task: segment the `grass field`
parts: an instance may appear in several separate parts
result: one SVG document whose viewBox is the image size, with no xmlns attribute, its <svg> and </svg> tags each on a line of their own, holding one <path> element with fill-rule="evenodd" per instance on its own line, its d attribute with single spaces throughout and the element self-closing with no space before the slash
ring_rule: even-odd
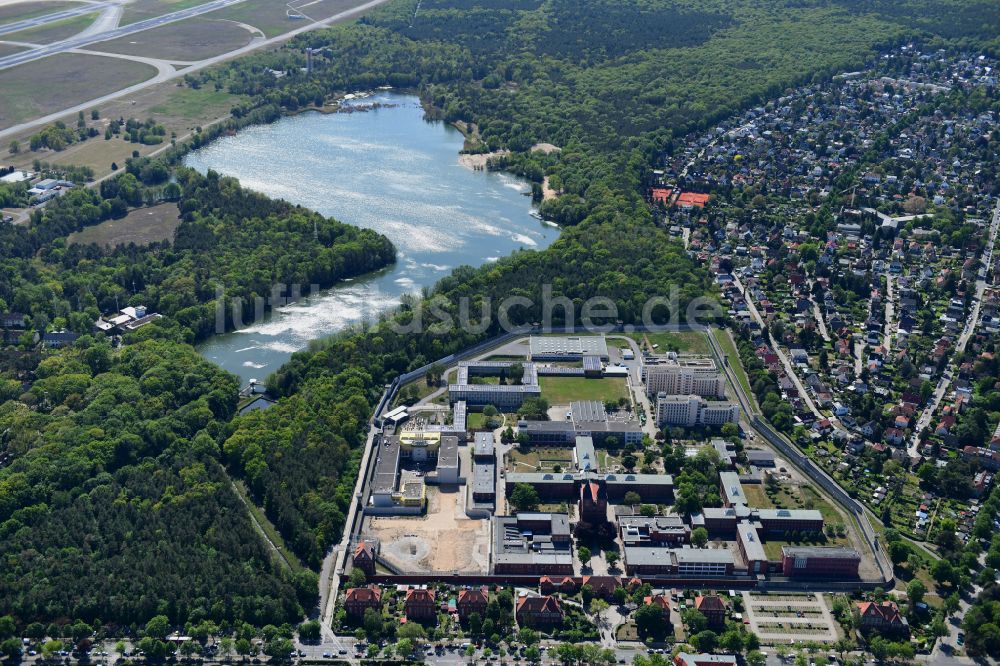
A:
<svg viewBox="0 0 1000 666">
<path fill-rule="evenodd" d="M 204 3 L 206 0 L 138 0 L 125 6 L 120 23 L 121 27 L 138 21 L 190 8 Z"/>
<path fill-rule="evenodd" d="M 82 31 L 92 24 L 97 17 L 98 12 L 81 15 L 49 23 L 45 25 L 3 35 L 0 39 L 12 41 L 28 42 L 40 44 L 49 44 L 69 38 Z"/>
<path fill-rule="evenodd" d="M 162 101 L 149 107 L 148 112 L 156 115 L 158 120 L 161 116 L 181 120 L 196 120 L 219 117 L 225 114 L 239 98 L 225 91 L 203 88 L 196 89 L 185 87 L 179 87 Z"/>
<path fill-rule="evenodd" d="M 155 206 L 133 210 L 126 217 L 116 220 L 108 220 L 69 235 L 68 241 L 72 244 L 89 244 L 94 243 L 105 246 L 127 245 L 131 243 L 138 245 L 144 245 L 163 240 L 172 240 L 176 229 L 180 222 L 179 211 L 175 204 L 161 204 Z"/>
<path fill-rule="evenodd" d="M 0 72 L 0 129 L 101 95 L 107 94 L 153 77 L 156 73 L 156 69 L 148 65 L 136 62 L 90 55 L 61 53 Z"/>
<path fill-rule="evenodd" d="M 5 44 L 0 44 L 0 57 L 3 57 L 26 50 L 26 48 L 13 45 Z"/>
<path fill-rule="evenodd" d="M 598 400 L 603 402 L 616 401 L 628 395 L 625 379 L 613 378 L 593 379 L 577 377 L 540 377 L 539 381 L 542 397 L 548 400 L 550 405 L 567 405 L 576 400 Z"/>
<path fill-rule="evenodd" d="M 132 105 L 128 99 L 114 101 L 100 107 L 101 118 L 136 117 L 144 119 L 151 117 L 164 125 L 169 133 L 174 131 L 182 138 L 196 126 L 203 125 L 227 114 L 237 97 L 223 91 L 178 87 L 173 83 L 164 83 L 136 93 L 136 104 Z M 122 166 L 133 150 L 138 150 L 144 156 L 167 145 L 151 146 L 130 143 L 119 138 L 106 141 L 100 136 L 71 146 L 60 152 L 32 152 L 25 150 L 20 154 L 7 157 L 7 163 L 19 168 L 30 169 L 34 158 L 43 159 L 55 164 L 68 164 L 91 167 L 98 178 L 108 173 L 112 162 Z M 23 145 L 27 143 L 30 131 L 17 137 Z M 96 123 L 88 119 L 87 123 L 98 127 L 102 135 L 104 125 L 100 122 Z M 74 122 L 74 118 L 67 118 L 68 123 Z"/>
<path fill-rule="evenodd" d="M 26 1 L 0 6 L 0 26 L 13 22 L 37 17 L 76 7 L 80 3 L 59 1 L 41 2 Z"/>
<path fill-rule="evenodd" d="M 193 18 L 112 40 L 91 45 L 91 50 L 159 58 L 180 61 L 198 61 L 237 49 L 249 43 L 252 36 L 250 32 L 233 22 Z"/>
<path fill-rule="evenodd" d="M 652 352 L 652 345 L 658 345 L 654 352 L 661 353 L 669 351 L 696 354 L 710 354 L 710 348 L 704 333 L 693 331 L 678 331 L 674 332 L 640 333 L 627 334 L 634 339 L 642 346 L 648 340 L 649 347 Z"/>
<path fill-rule="evenodd" d="M 773 508 L 773 504 L 765 492 L 762 485 L 756 484 L 743 484 L 743 490 L 749 506 L 756 508 Z"/>
<path fill-rule="evenodd" d="M 246 23 L 259 29 L 268 37 L 276 36 L 300 27 L 307 21 L 288 18 L 286 14 L 287 7 L 285 3 L 272 0 L 245 0 L 247 1 L 204 15 L 205 17 L 215 19 L 226 19 Z M 302 13 L 312 20 L 321 20 L 361 4 L 358 0 L 300 0 L 291 4 L 301 8 Z"/>
<path fill-rule="evenodd" d="M 510 450 L 507 455 L 507 468 L 513 472 L 546 471 L 554 471 L 554 466 L 559 465 L 563 471 L 569 471 L 572 466 L 572 453 L 570 449 L 564 448 L 552 448 L 535 447 L 525 450 L 515 448 Z"/>
</svg>

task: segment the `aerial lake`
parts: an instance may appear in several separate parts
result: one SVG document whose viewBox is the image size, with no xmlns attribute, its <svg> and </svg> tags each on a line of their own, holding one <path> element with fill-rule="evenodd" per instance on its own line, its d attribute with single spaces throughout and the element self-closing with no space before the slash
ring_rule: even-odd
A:
<svg viewBox="0 0 1000 666">
<path fill-rule="evenodd" d="M 288 200 L 350 224 L 374 229 L 390 238 L 397 248 L 396 264 L 376 274 L 355 278 L 276 312 L 238 331 L 211 338 L 198 348 L 204 356 L 245 380 L 265 377 L 311 340 L 328 336 L 355 322 L 374 319 L 378 314 L 398 304 L 403 294 L 418 293 L 461 265 L 480 266 L 520 249 L 543 249 L 556 239 L 558 230 L 531 217 L 530 184 L 507 174 L 474 171 L 458 162 L 464 136 L 448 124 L 426 121 L 416 96 L 383 93 L 351 103 L 388 105 L 371 111 L 333 114 L 305 113 L 268 125 L 251 127 L 190 154 L 185 163 L 203 173 L 209 169 L 238 178 L 242 184 L 273 197 Z"/>
</svg>

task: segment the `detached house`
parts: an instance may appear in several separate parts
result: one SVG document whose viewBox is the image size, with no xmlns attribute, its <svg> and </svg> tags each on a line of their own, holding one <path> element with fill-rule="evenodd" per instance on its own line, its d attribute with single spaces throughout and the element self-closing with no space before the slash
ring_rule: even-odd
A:
<svg viewBox="0 0 1000 666">
<path fill-rule="evenodd" d="M 372 586 L 348 589 L 345 596 L 345 609 L 348 615 L 358 617 L 362 617 L 365 611 L 369 608 L 380 611 L 382 603 L 382 595 L 380 587 Z"/>
<path fill-rule="evenodd" d="M 485 614 L 489 600 L 489 589 L 485 586 L 481 586 L 483 587 L 460 591 L 457 602 L 457 610 L 459 615 L 462 619 L 466 619 L 473 613 L 479 613 L 482 618 Z"/>
<path fill-rule="evenodd" d="M 405 613 L 408 620 L 430 620 L 436 618 L 435 591 L 421 588 L 412 588 L 407 591 L 404 604 Z"/>
<path fill-rule="evenodd" d="M 860 629 L 864 632 L 898 635 L 909 635 L 909 629 L 907 621 L 900 613 L 897 605 L 891 601 L 885 601 L 880 603 L 867 601 L 857 603 L 860 619 Z"/>
<path fill-rule="evenodd" d="M 543 626 L 549 626 L 561 624 L 564 616 L 558 598 L 551 596 L 522 596 L 517 599 L 515 613 L 517 621 L 522 627 Z"/>
<path fill-rule="evenodd" d="M 712 595 L 698 596 L 695 601 L 695 609 L 702 613 L 708 621 L 708 627 L 724 627 L 727 610 L 726 602 L 716 595 Z"/>
</svg>

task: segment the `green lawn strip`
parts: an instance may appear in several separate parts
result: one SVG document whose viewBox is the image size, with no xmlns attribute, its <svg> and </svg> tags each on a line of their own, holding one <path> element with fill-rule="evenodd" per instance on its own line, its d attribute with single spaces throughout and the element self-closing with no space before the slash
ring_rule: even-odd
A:
<svg viewBox="0 0 1000 666">
<path fill-rule="evenodd" d="M 737 378 L 746 395 L 752 400 L 753 394 L 748 377 L 742 365 L 738 351 L 731 337 L 727 331 L 722 329 L 713 329 L 713 333 L 725 353 L 729 359 L 729 364 Z"/>
</svg>

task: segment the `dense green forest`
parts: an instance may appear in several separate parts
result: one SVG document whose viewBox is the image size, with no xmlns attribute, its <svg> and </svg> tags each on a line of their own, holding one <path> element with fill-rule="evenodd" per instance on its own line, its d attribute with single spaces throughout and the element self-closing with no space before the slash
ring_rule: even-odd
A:
<svg viewBox="0 0 1000 666">
<path fill-rule="evenodd" d="M 230 483 L 240 477 L 294 552 L 313 568 L 341 532 L 370 409 L 388 379 L 499 331 L 495 308 L 474 333 L 427 326 L 403 329 L 425 314 L 427 300 L 408 300 L 391 321 L 316 343 L 268 379 L 281 401 L 268 411 L 234 418 L 236 382 L 183 345 L 213 332 L 217 282 L 232 296 L 266 296 L 273 282 L 326 284 L 391 262 L 394 250 L 385 239 L 241 189 L 235 181 L 177 167 L 184 145 L 157 161 L 137 160 L 97 190 L 76 190 L 32 218 L 32 226 L 0 228 L 0 309 L 26 311 L 35 327 L 87 330 L 97 314 L 140 302 L 169 316 L 120 351 L 85 336 L 73 350 L 10 353 L 0 399 L 1 453 L 10 454 L 0 472 L 0 529 L 5 567 L 0 573 L 0 614 L 11 613 L 20 626 L 36 620 L 141 624 L 162 613 L 173 623 L 240 620 L 260 624 L 295 620 L 316 599 L 316 574 L 291 575 L 276 568 Z M 538 301 L 543 284 L 578 303 L 594 294 L 612 298 L 623 321 L 636 321 L 646 298 L 679 289 L 680 306 L 713 291 L 710 279 L 653 220 L 641 192 L 650 167 L 681 136 L 794 86 L 862 65 L 882 46 L 913 38 L 997 45 L 997 7 L 976 2 L 776 0 L 633 0 L 578 3 L 558 0 L 394 0 L 355 24 L 304 34 L 284 49 L 250 56 L 185 78 L 189 85 L 217 86 L 242 96 L 231 119 L 195 136 L 191 145 L 201 145 L 224 131 L 323 103 L 339 92 L 389 85 L 418 90 L 431 117 L 464 123 L 470 151 L 512 150 L 501 165 L 540 183 L 545 176 L 561 196 L 545 204 L 545 213 L 569 227 L 547 251 L 518 253 L 479 269 L 459 268 L 427 294 L 447 316 L 466 308 L 479 321 L 482 305 L 516 294 Z M 146 203 L 175 203 L 182 218 L 174 242 L 110 250 L 66 244 L 66 235 Z M 302 72 L 305 47 L 321 48 L 312 76 Z M 537 308 L 512 310 L 513 324 L 539 320 Z M 547 155 L 530 149 L 538 141 L 562 148 Z"/>
<path fill-rule="evenodd" d="M 209 618 L 218 623 L 240 619 L 256 624 L 296 621 L 315 599 L 315 575 L 294 579 L 278 571 L 222 467 L 216 436 L 236 409 L 236 379 L 200 357 L 192 348 L 165 341 L 148 340 L 114 352 L 107 343 L 87 337 L 76 348 L 46 358 L 37 366 L 37 379 L 24 397 L 0 405 L 0 430 L 13 461 L 0 471 L 0 558 L 5 563 L 0 575 L 0 614 L 12 614 L 22 623 L 68 619 L 126 625 L 163 613 L 176 622 Z"/>
<path fill-rule="evenodd" d="M 192 343 L 216 333 L 217 305 L 226 312 L 226 328 L 232 328 L 232 300 L 242 299 L 246 320 L 253 316 L 255 298 L 269 299 L 273 284 L 301 285 L 305 294 L 311 285 L 329 286 L 342 279 L 381 268 L 394 260 L 394 248 L 386 238 L 240 187 L 236 180 L 210 172 L 205 177 L 186 167 L 172 170 L 159 161 L 131 160 L 126 173 L 101 183 L 100 188 L 75 188 L 43 209 L 34 211 L 31 228 L 6 224 L 0 229 L 0 310 L 26 313 L 37 331 L 52 327 L 86 333 L 100 314 L 113 313 L 120 307 L 143 304 L 169 318 L 181 338 Z M 181 221 L 173 240 L 141 247 L 130 245 L 114 249 L 65 243 L 67 234 L 106 220 L 124 217 L 132 207 L 164 203 L 177 206 Z M 225 302 L 217 304 L 217 291 L 224 290 Z"/>
</svg>

